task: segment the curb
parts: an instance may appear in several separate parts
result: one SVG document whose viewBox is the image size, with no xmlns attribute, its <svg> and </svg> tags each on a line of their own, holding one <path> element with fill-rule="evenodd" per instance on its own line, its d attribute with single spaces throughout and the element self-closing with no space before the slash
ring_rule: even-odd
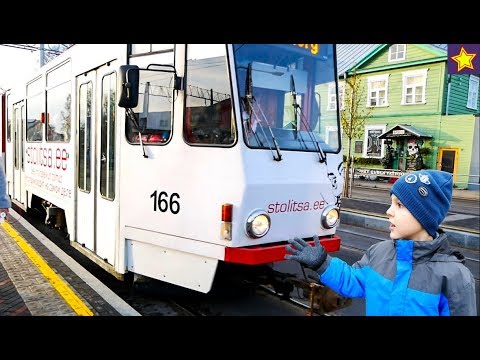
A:
<svg viewBox="0 0 480 360">
<path fill-rule="evenodd" d="M 375 216 L 366 215 L 353 212 L 343 208 L 340 214 L 340 223 L 353 226 L 386 232 L 389 233 L 389 222 L 387 219 Z M 450 244 L 455 246 L 478 251 L 480 248 L 480 235 L 472 233 L 459 231 L 450 229 L 444 229 L 448 236 Z"/>
</svg>

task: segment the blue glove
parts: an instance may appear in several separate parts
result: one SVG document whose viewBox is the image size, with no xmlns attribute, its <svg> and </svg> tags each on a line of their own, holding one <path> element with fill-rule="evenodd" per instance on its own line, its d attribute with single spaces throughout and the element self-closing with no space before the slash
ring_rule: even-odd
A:
<svg viewBox="0 0 480 360">
<path fill-rule="evenodd" d="M 292 254 L 286 254 L 285 259 L 295 260 L 303 264 L 314 271 L 318 271 L 321 266 L 327 258 L 327 252 L 320 243 L 317 235 L 314 235 L 314 247 L 310 246 L 307 242 L 300 238 L 289 239 L 288 242 L 290 245 L 286 246 L 286 251 Z"/>
</svg>

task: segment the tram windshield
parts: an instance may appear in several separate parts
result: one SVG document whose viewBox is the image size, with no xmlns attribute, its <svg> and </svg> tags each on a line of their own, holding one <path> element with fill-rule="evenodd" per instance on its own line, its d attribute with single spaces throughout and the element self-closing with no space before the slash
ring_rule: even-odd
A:
<svg viewBox="0 0 480 360">
<path fill-rule="evenodd" d="M 243 128 L 247 145 L 254 148 L 274 148 L 275 142 L 281 150 L 321 151 L 338 153 L 340 149 L 340 126 L 337 107 L 328 106 L 333 93 L 336 97 L 335 57 L 333 44 L 234 44 L 235 68 L 241 103 Z"/>
</svg>

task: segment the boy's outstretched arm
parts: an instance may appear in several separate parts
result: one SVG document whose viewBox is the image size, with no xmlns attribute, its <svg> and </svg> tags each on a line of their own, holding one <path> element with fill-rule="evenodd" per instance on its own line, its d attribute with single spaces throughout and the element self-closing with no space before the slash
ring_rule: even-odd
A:
<svg viewBox="0 0 480 360">
<path fill-rule="evenodd" d="M 364 297 L 364 276 L 362 268 L 353 268 L 343 261 L 337 258 L 330 257 L 319 241 L 318 236 L 314 235 L 314 246 L 310 246 L 307 242 L 300 238 L 296 238 L 288 240 L 289 244 L 286 248 L 287 252 L 285 259 L 295 260 L 316 272 L 322 282 L 343 296 L 348 297 Z M 366 254 L 357 264 L 367 262 Z"/>
</svg>

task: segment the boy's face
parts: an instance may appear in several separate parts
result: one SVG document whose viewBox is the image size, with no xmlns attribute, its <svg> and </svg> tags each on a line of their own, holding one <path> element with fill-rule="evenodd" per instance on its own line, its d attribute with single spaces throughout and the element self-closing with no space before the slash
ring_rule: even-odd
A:
<svg viewBox="0 0 480 360">
<path fill-rule="evenodd" d="M 390 222 L 390 237 L 392 240 L 403 239 L 407 240 L 424 241 L 432 240 L 432 238 L 414 216 L 410 212 L 399 200 L 393 193 L 391 196 L 391 205 L 386 212 Z"/>
</svg>

